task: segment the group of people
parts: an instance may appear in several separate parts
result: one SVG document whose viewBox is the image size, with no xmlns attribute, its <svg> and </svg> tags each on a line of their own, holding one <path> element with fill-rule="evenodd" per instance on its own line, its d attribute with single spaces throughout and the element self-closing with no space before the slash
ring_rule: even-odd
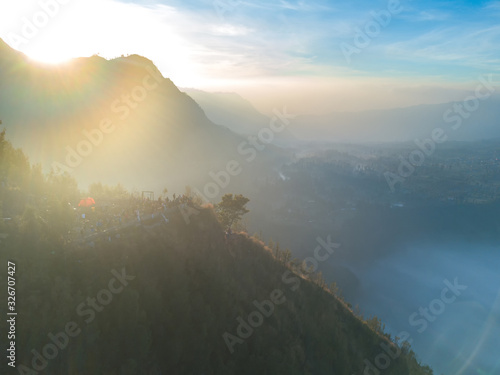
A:
<svg viewBox="0 0 500 375">
<path fill-rule="evenodd" d="M 226 242 L 230 239 L 233 233 L 231 227 L 228 227 L 225 233 L 225 236 Z"/>
<path fill-rule="evenodd" d="M 104 232 L 130 223 L 139 222 L 153 218 L 161 214 L 166 221 L 164 214 L 167 210 L 183 204 L 192 204 L 192 198 L 185 195 L 178 195 L 174 194 L 172 199 L 160 197 L 156 200 L 132 197 L 126 200 L 105 201 L 107 200 L 97 201 L 95 206 L 89 207 L 78 207 L 75 211 L 76 218 L 75 225 L 72 231 L 74 239 L 80 238 L 81 239 L 91 235 Z"/>
</svg>

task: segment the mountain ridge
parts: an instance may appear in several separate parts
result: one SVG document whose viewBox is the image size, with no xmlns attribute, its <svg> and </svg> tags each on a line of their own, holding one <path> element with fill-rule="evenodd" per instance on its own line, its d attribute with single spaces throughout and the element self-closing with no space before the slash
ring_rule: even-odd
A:
<svg viewBox="0 0 500 375">
<path fill-rule="evenodd" d="M 111 184 L 121 181 L 129 186 L 159 190 L 166 186 L 175 185 L 175 180 L 185 180 L 185 184 L 201 184 L 211 170 L 224 169 L 228 160 L 242 158 L 237 152 L 237 146 L 243 139 L 225 128 L 210 121 L 201 108 L 191 97 L 180 91 L 170 79 L 164 77 L 149 59 L 136 55 L 107 60 L 97 56 L 76 59 L 59 66 L 49 66 L 36 63 L 4 44 L 0 49 L 0 65 L 8 68 L 0 70 L 0 115 L 13 143 L 28 150 L 31 159 L 43 164 L 45 168 L 57 166 L 59 170 L 71 173 L 78 167 L 76 176 L 81 184 L 88 184 L 95 178 Z M 132 167 L 143 182 L 139 187 L 136 181 L 126 180 L 125 174 Z M 154 177 L 145 175 L 141 164 L 153 166 L 151 171 Z M 178 176 L 173 179 L 162 178 L 163 182 L 158 182 L 158 175 Z M 128 155 L 118 156 L 119 150 L 128 150 Z"/>
</svg>

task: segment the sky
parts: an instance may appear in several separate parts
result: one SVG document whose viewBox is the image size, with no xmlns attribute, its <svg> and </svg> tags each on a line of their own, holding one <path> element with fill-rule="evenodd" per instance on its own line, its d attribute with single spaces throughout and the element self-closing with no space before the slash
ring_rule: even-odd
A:
<svg viewBox="0 0 500 375">
<path fill-rule="evenodd" d="M 177 86 L 224 92 L 237 92 L 266 114 L 285 105 L 296 113 L 318 113 L 398 107 L 463 99 L 476 86 L 480 75 L 492 74 L 500 80 L 500 1 L 358 0 L 345 1 L 225 0 L 194 1 L 190 0 L 26 0 L 22 2 L 1 2 L 0 7 L 0 37 L 10 45 L 37 60 L 53 63 L 71 58 L 96 54 L 108 58 L 131 54 L 139 54 L 151 59 L 166 77 L 170 78 Z"/>
</svg>

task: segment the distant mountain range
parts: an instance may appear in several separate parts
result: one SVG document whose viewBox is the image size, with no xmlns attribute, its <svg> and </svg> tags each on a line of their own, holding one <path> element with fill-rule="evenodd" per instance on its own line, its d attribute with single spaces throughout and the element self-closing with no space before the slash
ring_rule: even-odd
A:
<svg viewBox="0 0 500 375">
<path fill-rule="evenodd" d="M 297 116 L 287 129 L 286 136 L 281 138 L 281 145 L 299 144 L 305 141 L 330 142 L 401 142 L 412 141 L 416 138 L 431 137 L 433 129 L 440 128 L 444 130 L 449 140 L 462 141 L 474 141 L 500 137 L 500 95 L 484 86 L 480 95 L 491 95 L 487 98 L 475 99 L 473 94 L 464 98 L 466 102 L 457 102 L 389 109 L 354 112 L 334 112 L 323 115 L 314 115 L 308 114 Z M 211 120 L 241 134 L 249 133 L 269 122 L 269 118 L 261 114 L 247 101 L 234 93 L 210 93 L 192 89 L 183 90 L 197 101 Z M 491 84 L 485 76 L 486 86 Z"/>
<path fill-rule="evenodd" d="M 430 138 L 433 130 L 439 128 L 443 130 L 449 140 L 462 141 L 473 141 L 500 137 L 500 96 L 492 94 L 488 99 L 469 100 L 465 102 L 461 102 L 427 105 L 421 105 L 403 108 L 357 112 L 337 112 L 322 116 L 306 115 L 297 117 L 290 128 L 297 138 L 304 140 L 343 142 L 399 142 L 412 141 L 416 138 Z"/>
</svg>

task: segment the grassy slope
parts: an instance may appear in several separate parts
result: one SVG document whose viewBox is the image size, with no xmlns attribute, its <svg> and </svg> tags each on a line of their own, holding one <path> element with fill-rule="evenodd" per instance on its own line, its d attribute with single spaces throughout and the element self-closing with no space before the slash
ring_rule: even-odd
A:
<svg viewBox="0 0 500 375">
<path fill-rule="evenodd" d="M 9 238 L 5 251 L 17 262 L 18 327 L 17 346 L 18 363 L 31 367 L 32 349 L 39 351 L 50 342 L 46 335 L 62 331 L 67 322 L 74 321 L 82 331 L 48 364 L 43 373 L 56 374 L 347 374 L 363 374 L 366 358 L 372 362 L 382 351 L 380 343 L 387 340 L 373 331 L 332 295 L 312 282 L 302 278 L 296 291 L 282 281 L 283 275 L 288 269 L 274 258 L 269 250 L 258 241 L 245 235 L 237 235 L 228 243 L 224 240 L 223 231 L 210 209 L 203 209 L 186 224 L 179 211 L 172 215 L 168 224 L 159 223 L 155 226 L 129 229 L 111 242 L 97 242 L 94 247 L 70 245 L 55 247 L 47 243 L 33 243 L 29 238 L 14 235 Z M 223 339 L 224 331 L 236 335 L 238 317 L 245 319 L 256 309 L 252 301 L 268 300 L 274 289 L 280 289 L 286 298 L 243 343 L 236 344 L 232 355 Z M 135 278 L 90 320 L 87 304 L 77 312 L 88 297 L 97 297 L 113 277 L 111 270 L 123 269 Z M 392 361 L 383 374 L 426 374 L 409 352 Z"/>
</svg>

